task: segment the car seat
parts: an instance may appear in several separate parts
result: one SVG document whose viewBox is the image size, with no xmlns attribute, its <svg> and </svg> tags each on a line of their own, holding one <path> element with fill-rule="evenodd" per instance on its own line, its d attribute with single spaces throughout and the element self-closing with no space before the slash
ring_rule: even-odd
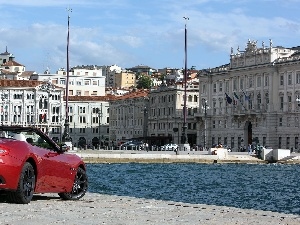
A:
<svg viewBox="0 0 300 225">
<path fill-rule="evenodd" d="M 14 134 L 13 138 L 20 141 L 26 141 L 26 139 L 25 135 L 20 133 L 15 133 L 17 134 Z"/>
</svg>

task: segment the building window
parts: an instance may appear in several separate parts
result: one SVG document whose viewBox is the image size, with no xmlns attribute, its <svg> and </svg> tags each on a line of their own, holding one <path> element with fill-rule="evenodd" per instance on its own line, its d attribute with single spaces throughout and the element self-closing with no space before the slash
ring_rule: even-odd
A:
<svg viewBox="0 0 300 225">
<path fill-rule="evenodd" d="M 267 75 L 265 75 L 265 79 L 264 86 L 269 86 L 269 76 Z"/>
<path fill-rule="evenodd" d="M 227 137 L 224 137 L 224 142 L 223 143 L 226 147 L 227 145 Z"/>
<path fill-rule="evenodd" d="M 244 79 L 242 77 L 240 80 L 240 90 L 243 90 L 244 88 L 243 83 L 244 85 Z"/>
<path fill-rule="evenodd" d="M 86 123 L 86 119 L 85 116 L 80 116 L 79 118 L 79 122 L 82 123 Z"/>
<path fill-rule="evenodd" d="M 284 76 L 282 75 L 280 75 L 280 84 L 281 86 L 284 85 Z"/>
<path fill-rule="evenodd" d="M 202 86 L 202 92 L 203 94 L 206 93 L 206 85 L 204 83 Z"/>
<path fill-rule="evenodd" d="M 299 84 L 300 84 L 300 72 L 297 72 L 296 75 L 296 83 Z"/>
<path fill-rule="evenodd" d="M 286 140 L 286 148 L 289 149 L 290 147 L 290 137 L 287 137 Z"/>
<path fill-rule="evenodd" d="M 234 147 L 234 137 L 231 137 L 231 146 L 230 146 L 232 150 Z"/>
<path fill-rule="evenodd" d="M 298 144 L 299 142 L 298 137 L 295 137 L 295 149 L 298 149 Z"/>
<path fill-rule="evenodd" d="M 257 109 L 260 109 L 261 107 L 261 97 L 260 92 L 257 96 Z"/>
<path fill-rule="evenodd" d="M 223 91 L 222 82 L 219 82 L 219 92 L 222 92 Z"/>
<path fill-rule="evenodd" d="M 257 77 L 257 87 L 261 87 L 261 77 L 259 77 L 261 76 Z"/>
<path fill-rule="evenodd" d="M 233 89 L 234 91 L 237 90 L 237 79 L 234 79 L 233 82 Z"/>
<path fill-rule="evenodd" d="M 251 77 L 249 77 L 249 88 L 252 88 L 253 86 L 253 78 Z"/>
<path fill-rule="evenodd" d="M 288 76 L 288 85 L 292 85 L 292 73 L 289 73 Z"/>
<path fill-rule="evenodd" d="M 263 146 L 266 146 L 266 137 L 263 137 Z"/>
<path fill-rule="evenodd" d="M 225 91 L 228 92 L 229 92 L 229 82 L 227 80 L 225 83 Z"/>
<path fill-rule="evenodd" d="M 218 128 L 221 128 L 222 126 L 222 121 L 220 119 L 218 122 Z"/>
<path fill-rule="evenodd" d="M 213 92 L 216 93 L 217 91 L 217 86 L 215 82 L 213 85 Z"/>
<path fill-rule="evenodd" d="M 279 126 L 283 126 L 282 125 L 283 118 L 281 116 L 279 119 Z"/>
<path fill-rule="evenodd" d="M 278 140 L 278 148 L 282 148 L 282 137 L 279 137 Z"/>
<path fill-rule="evenodd" d="M 291 117 L 287 117 L 287 127 L 290 127 Z"/>
<path fill-rule="evenodd" d="M 283 96 L 280 96 L 280 110 L 283 110 L 284 102 Z"/>
<path fill-rule="evenodd" d="M 86 112 L 85 107 L 79 107 L 79 113 L 85 113 Z"/>
</svg>

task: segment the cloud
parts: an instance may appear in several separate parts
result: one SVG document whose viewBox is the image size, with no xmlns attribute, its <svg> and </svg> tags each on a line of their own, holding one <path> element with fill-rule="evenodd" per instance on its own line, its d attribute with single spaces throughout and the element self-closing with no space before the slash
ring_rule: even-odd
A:
<svg viewBox="0 0 300 225">
<path fill-rule="evenodd" d="M 6 1 L 0 0 L 1 13 L 5 20 L 0 21 L 0 48 L 9 47 L 20 63 L 25 64 L 30 68 L 35 68 L 39 71 L 48 63 L 55 69 L 66 66 L 66 43 L 67 33 L 65 8 L 69 5 L 74 9 L 71 16 L 70 47 L 70 60 L 72 65 L 89 64 L 118 64 L 134 66 L 134 63 L 153 64 L 161 65 L 180 61 L 183 51 L 184 26 L 185 22 L 182 16 L 187 16 L 191 19 L 187 21 L 188 37 L 188 46 L 194 54 L 188 57 L 201 61 L 207 54 L 223 55 L 230 54 L 230 48 L 244 47 L 248 39 L 268 42 L 270 38 L 274 40 L 274 45 L 292 45 L 299 36 L 300 20 L 284 15 L 284 11 L 279 14 L 269 10 L 269 3 L 273 7 L 280 7 L 279 2 L 264 0 L 260 1 L 250 0 L 237 1 L 231 0 L 195 0 L 191 1 L 159 0 L 148 1 L 120 0 L 103 1 L 95 0 L 84 1 L 80 0 L 58 0 L 34 1 L 24 0 Z M 284 8 L 290 10 L 296 0 L 285 1 Z M 206 58 L 202 60 L 215 60 Z"/>
</svg>

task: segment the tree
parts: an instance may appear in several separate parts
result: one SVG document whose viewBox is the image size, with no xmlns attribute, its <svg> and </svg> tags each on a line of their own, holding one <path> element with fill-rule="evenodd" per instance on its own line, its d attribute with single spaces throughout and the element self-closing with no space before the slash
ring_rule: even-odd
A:
<svg viewBox="0 0 300 225">
<path fill-rule="evenodd" d="M 140 89 L 150 89 L 150 88 L 152 85 L 152 81 L 150 76 L 146 75 L 141 75 L 143 76 L 140 76 L 138 81 L 137 84 L 137 88 Z"/>
</svg>

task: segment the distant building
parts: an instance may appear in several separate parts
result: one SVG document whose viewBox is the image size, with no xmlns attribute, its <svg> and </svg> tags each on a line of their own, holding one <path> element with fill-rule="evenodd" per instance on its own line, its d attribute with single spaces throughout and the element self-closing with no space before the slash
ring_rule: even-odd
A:
<svg viewBox="0 0 300 225">
<path fill-rule="evenodd" d="M 261 47 L 258 47 L 257 41 L 248 40 L 245 50 L 238 49 L 235 54 L 232 48 L 230 56 L 230 63 L 214 68 L 204 69 L 199 72 L 200 92 L 199 108 L 201 109 L 201 113 L 195 116 L 199 122 L 198 137 L 197 143 L 211 147 L 211 145 L 220 143 L 230 146 L 236 151 L 249 144 L 258 144 L 275 148 L 295 149 L 299 150 L 300 102 L 300 53 L 298 48 L 285 48 L 280 46 L 274 47 L 271 39 L 267 47 L 263 41 Z"/>
<path fill-rule="evenodd" d="M 152 144 L 160 146 L 169 143 L 181 144 L 181 140 L 183 123 L 183 115 L 184 93 L 184 85 L 182 82 L 171 85 L 167 85 L 164 83 L 156 89 L 151 90 L 148 96 L 149 100 L 148 123 L 148 134 Z M 186 119 L 188 143 L 192 145 L 196 144 L 197 136 L 197 122 L 195 119 L 195 114 L 199 112 L 199 83 L 192 80 L 187 81 L 187 117 Z"/>
<path fill-rule="evenodd" d="M 117 77 L 114 75 L 119 74 L 122 72 L 122 68 L 116 65 L 111 65 L 113 66 L 108 66 L 104 67 L 104 71 L 106 78 L 106 85 L 105 83 L 106 88 L 116 88 L 117 86 L 115 79 Z"/>
<path fill-rule="evenodd" d="M 148 66 L 144 65 L 139 65 L 134 67 L 128 68 L 126 68 L 126 70 L 134 72 L 137 76 L 144 74 L 145 75 L 152 75 L 152 73 L 157 71 L 157 70 Z"/>
<path fill-rule="evenodd" d="M 128 140 L 137 139 L 143 140 L 147 135 L 148 126 L 147 122 L 148 116 L 144 113 L 148 112 L 148 101 L 147 99 L 148 91 L 140 90 L 135 90 L 131 92 L 122 96 L 120 96 L 111 101 L 110 102 L 110 140 L 114 142 L 117 145 Z"/>
<path fill-rule="evenodd" d="M 99 68 L 94 66 L 88 66 L 86 67 L 76 67 L 72 68 L 69 72 L 69 96 L 105 96 L 105 76 L 102 75 L 102 67 Z M 67 72 L 62 68 L 57 71 L 57 74 L 51 74 L 47 71 L 43 74 L 33 74 L 30 79 L 33 80 L 45 81 L 49 81 L 57 86 L 65 88 L 66 86 Z"/>
<path fill-rule="evenodd" d="M 52 130 L 60 130 L 63 119 L 64 112 L 63 109 L 63 95 L 64 89 L 46 82 L 22 80 L 0 80 L 0 91 L 1 99 L 0 103 L 1 109 L 1 115 L 0 119 L 1 124 L 6 125 L 34 126 L 38 127 L 44 132 L 52 134 Z"/>
<path fill-rule="evenodd" d="M 69 98 L 68 107 L 69 111 L 68 118 L 70 125 L 70 136 L 72 140 L 73 145 L 80 148 L 99 148 L 99 144 L 102 149 L 112 145 L 109 141 L 109 130 L 110 116 L 109 101 L 115 98 L 112 96 L 70 96 Z"/>
<path fill-rule="evenodd" d="M 0 75 L 1 79 L 7 79 L 16 80 L 20 79 L 18 75 L 23 72 L 25 71 L 25 66 L 15 61 L 14 60 L 15 57 L 10 53 L 7 51 L 7 47 L 6 46 L 6 50 L 4 53 L 0 53 Z"/>
<path fill-rule="evenodd" d="M 115 76 L 115 88 L 134 88 L 136 85 L 136 77 L 135 73 L 134 73 L 130 71 L 122 71 L 119 73 L 117 73 L 113 76 Z"/>
</svg>

